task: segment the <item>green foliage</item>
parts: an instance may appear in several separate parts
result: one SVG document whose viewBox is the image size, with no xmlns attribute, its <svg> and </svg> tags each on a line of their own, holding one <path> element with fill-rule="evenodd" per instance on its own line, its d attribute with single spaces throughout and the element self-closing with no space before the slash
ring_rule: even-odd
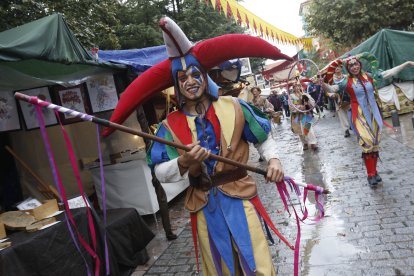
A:
<svg viewBox="0 0 414 276">
<path fill-rule="evenodd" d="M 116 17 L 116 12 L 119 7 L 118 2 L 111 0 L 51 0 L 36 1 L 34 0 L 12 0 L 8 1 L 2 1 L 0 5 L 0 30 L 3 31 L 32 21 L 54 13 L 59 13 L 63 14 L 67 23 L 84 47 L 89 48 L 93 46 L 98 46 L 103 49 L 116 49 L 120 47 L 117 37 L 114 32 L 114 26 L 118 25 L 119 21 Z"/>
<path fill-rule="evenodd" d="M 305 18 L 308 32 L 315 36 L 321 35 L 332 40 L 335 44 L 342 44 L 342 46 L 352 46 L 366 39 L 382 29 L 385 28 L 401 30 L 407 30 L 413 26 L 414 18 L 414 0 L 379 0 L 375 1 L 369 0 L 313 0 L 310 6 L 309 13 Z"/>
<path fill-rule="evenodd" d="M 195 42 L 228 33 L 243 33 L 243 29 L 235 23 L 233 19 L 229 19 L 221 15 L 210 6 L 206 5 L 198 0 L 102 0 L 12 0 L 8 1 L 0 1 L 0 32 L 29 22 L 54 13 L 62 13 L 69 26 L 84 47 L 89 48 L 97 46 L 101 49 L 125 49 L 149 47 L 163 44 L 162 33 L 158 25 L 159 19 L 165 15 L 170 16 L 180 25 L 191 41 Z"/>
</svg>

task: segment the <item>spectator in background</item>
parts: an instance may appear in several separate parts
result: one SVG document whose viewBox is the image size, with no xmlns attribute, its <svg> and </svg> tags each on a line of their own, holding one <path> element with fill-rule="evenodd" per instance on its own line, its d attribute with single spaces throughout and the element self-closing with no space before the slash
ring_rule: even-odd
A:
<svg viewBox="0 0 414 276">
<path fill-rule="evenodd" d="M 282 111 L 283 102 L 282 101 L 281 96 L 277 94 L 277 90 L 272 90 L 272 94 L 268 97 L 268 101 L 273 105 L 274 109 L 274 111 L 279 112 L 277 111 Z"/>
<path fill-rule="evenodd" d="M 282 105 L 285 113 L 285 117 L 288 118 L 290 117 L 290 110 L 289 105 L 287 92 L 284 90 L 282 93 L 281 97 L 282 101 Z"/>
<path fill-rule="evenodd" d="M 323 112 L 323 97 L 321 89 L 321 85 L 319 84 L 318 83 L 317 79 L 312 79 L 307 88 L 307 92 L 314 100 L 316 104 L 315 108 L 318 113 Z"/>
</svg>

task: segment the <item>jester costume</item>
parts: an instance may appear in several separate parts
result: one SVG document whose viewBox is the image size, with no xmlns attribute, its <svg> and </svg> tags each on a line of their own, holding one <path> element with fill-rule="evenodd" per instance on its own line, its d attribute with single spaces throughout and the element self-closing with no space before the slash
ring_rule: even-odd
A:
<svg viewBox="0 0 414 276">
<path fill-rule="evenodd" d="M 248 56 L 253 56 L 274 59 L 290 59 L 270 44 L 258 38 L 245 35 L 226 35 L 201 42 L 193 45 L 178 26 L 170 18 L 162 18 L 160 23 L 170 59 L 164 61 L 145 72 L 132 83 L 123 94 L 110 120 L 119 123 L 129 116 L 136 106 L 156 92 L 174 85 L 179 109 L 171 114 L 159 125 L 156 135 L 165 139 L 186 145 L 200 140 L 201 146 L 215 154 L 246 164 L 249 156 L 249 142 L 256 144 L 259 151 L 266 160 L 276 158 L 274 141 L 269 137 L 270 125 L 262 112 L 253 109 L 242 100 L 230 97 L 219 97 L 218 86 L 206 75 L 208 70 L 226 60 Z M 204 275 L 275 275 L 269 248 L 258 216 L 267 215 L 257 196 L 257 189 L 253 178 L 243 169 L 238 169 L 231 165 L 207 159 L 200 165 L 197 173 L 187 171 L 181 176 L 177 159 L 184 152 L 154 141 L 148 152 L 148 162 L 161 182 L 174 182 L 189 176 L 190 186 L 185 197 L 185 207 L 190 211 L 196 252 L 199 242 Z M 204 93 L 209 97 L 209 105 L 202 108 L 198 115 L 187 114 L 182 108 L 186 103 L 186 98 L 181 94 L 178 84 L 181 80 L 177 78 L 179 72 L 186 72 L 193 69 L 201 74 L 192 76 L 199 82 L 207 83 Z M 113 130 L 107 129 L 103 135 L 109 135 Z"/>
<path fill-rule="evenodd" d="M 317 140 L 313 130 L 312 125 L 313 116 L 312 111 L 302 112 L 297 109 L 297 106 L 304 105 L 303 96 L 307 98 L 310 106 L 305 110 L 308 110 L 315 105 L 314 99 L 308 94 L 301 91 L 297 93 L 294 92 L 290 94 L 290 99 L 291 121 L 291 126 L 292 132 L 298 135 L 303 145 L 304 150 L 308 149 L 309 144 L 313 149 L 317 149 Z"/>
<path fill-rule="evenodd" d="M 379 155 L 380 134 L 383 126 L 383 121 L 376 97 L 377 93 L 376 86 L 383 78 L 389 78 L 396 74 L 406 66 L 406 64 L 401 65 L 385 71 L 378 70 L 376 57 L 366 52 L 356 56 L 351 57 L 344 60 L 336 60 L 329 65 L 325 79 L 326 82 L 335 85 L 331 86 L 324 85 L 329 91 L 342 95 L 346 92 L 349 96 L 351 109 L 347 112 L 351 124 L 351 128 L 356 135 L 360 146 L 362 147 L 362 155 L 367 171 L 369 185 L 374 186 L 383 181 L 377 172 L 377 162 Z M 342 79 L 335 82 L 333 78 L 336 67 L 341 66 L 343 62 L 349 74 Z M 359 59 L 366 59 L 371 65 L 372 73 L 362 72 L 362 65 Z M 351 74 L 350 67 L 358 63 L 361 69 L 358 74 Z"/>
<path fill-rule="evenodd" d="M 249 199 L 255 198 L 257 193 L 256 185 L 252 177 L 245 172 L 230 165 L 208 159 L 204 162 L 206 172 L 216 186 L 208 187 L 201 187 L 201 180 L 190 181 L 191 185 L 188 190 L 185 201 L 185 207 L 197 217 L 197 229 L 202 258 L 203 272 L 207 275 L 215 275 L 221 272 L 227 275 L 240 275 L 241 270 L 247 275 L 251 275 L 255 272 L 260 275 L 274 275 L 272 261 L 264 234 L 257 213 Z M 200 141 L 201 145 L 215 154 L 243 163 L 247 162 L 249 155 L 249 142 L 263 145 L 258 149 L 262 152 L 264 148 L 276 150 L 273 139 L 269 138 L 270 124 L 263 114 L 257 113 L 244 101 L 230 97 L 220 97 L 210 105 L 204 117 L 192 116 L 180 111 L 172 112 L 162 123 L 157 132 L 157 136 L 184 144 Z M 161 181 L 170 182 L 180 180 L 180 175 L 171 172 L 178 172 L 176 158 L 181 153 L 174 148 L 154 142 L 148 153 L 148 163 L 152 166 L 159 164 L 156 168 L 156 172 Z M 275 158 L 275 153 L 271 152 L 265 152 L 266 159 Z"/>
</svg>

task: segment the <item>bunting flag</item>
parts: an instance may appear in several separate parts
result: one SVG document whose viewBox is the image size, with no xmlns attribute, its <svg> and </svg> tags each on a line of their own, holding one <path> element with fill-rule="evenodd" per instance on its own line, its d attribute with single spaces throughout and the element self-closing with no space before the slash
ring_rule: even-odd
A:
<svg viewBox="0 0 414 276">
<path fill-rule="evenodd" d="M 259 36 L 268 40 L 271 40 L 280 44 L 297 46 L 302 45 L 305 50 L 312 50 L 312 37 L 300 38 L 279 29 L 267 22 L 263 20 L 259 17 L 248 10 L 241 5 L 235 0 L 210 0 L 212 7 L 220 13 L 229 18 L 233 18 L 238 24 L 249 29 Z M 205 3 L 208 4 L 208 0 L 204 0 Z"/>
</svg>

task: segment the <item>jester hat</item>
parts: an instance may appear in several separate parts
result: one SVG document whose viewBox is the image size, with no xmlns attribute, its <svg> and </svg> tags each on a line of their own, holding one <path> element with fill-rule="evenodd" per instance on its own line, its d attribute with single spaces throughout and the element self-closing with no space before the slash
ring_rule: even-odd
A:
<svg viewBox="0 0 414 276">
<path fill-rule="evenodd" d="M 122 94 L 118 103 L 111 117 L 110 121 L 119 124 L 123 123 L 137 107 L 160 91 L 175 85 L 177 70 L 185 70 L 192 65 L 197 67 L 205 73 L 212 68 L 228 60 L 237 58 L 250 57 L 258 57 L 276 60 L 281 59 L 292 60 L 289 56 L 282 54 L 279 49 L 267 42 L 259 38 L 248 35 L 238 34 L 228 34 L 202 41 L 194 45 L 189 40 L 184 33 L 173 20 L 167 17 L 160 19 L 159 24 L 163 32 L 164 40 L 169 58 L 155 65 L 136 78 L 126 89 Z M 213 100 L 218 98 L 218 86 L 208 77 L 208 85 L 207 92 Z M 112 133 L 115 129 L 108 128 L 103 131 L 103 136 L 107 136 Z M 180 96 L 176 85 L 176 96 Z"/>
</svg>

